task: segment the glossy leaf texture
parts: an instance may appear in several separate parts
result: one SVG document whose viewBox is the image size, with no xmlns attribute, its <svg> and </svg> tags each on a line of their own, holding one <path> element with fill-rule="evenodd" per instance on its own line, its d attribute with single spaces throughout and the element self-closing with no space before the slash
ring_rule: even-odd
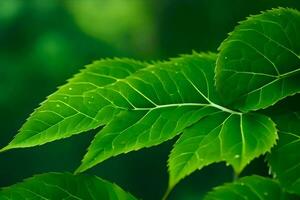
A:
<svg viewBox="0 0 300 200">
<path fill-rule="evenodd" d="M 250 111 L 265 108 L 288 96 L 300 92 L 300 85 L 298 81 L 300 78 L 300 13 L 296 10 L 284 8 L 280 8 L 264 12 L 259 15 L 252 16 L 240 23 L 224 42 L 220 45 L 216 69 L 216 82 L 217 88 L 227 106 L 244 111 Z"/>
<path fill-rule="evenodd" d="M 299 152 L 300 146 L 300 110 L 295 112 L 291 112 L 276 114 L 271 115 L 275 121 L 278 127 L 279 131 L 279 140 L 278 144 L 272 149 L 271 153 L 267 158 L 270 167 L 273 174 L 288 191 L 300 195 L 300 156 Z"/>
<path fill-rule="evenodd" d="M 243 114 L 225 108 L 217 104 L 218 100 L 217 93 L 214 87 L 214 69 L 215 55 L 195 54 L 166 62 L 157 64 L 153 67 L 140 70 L 125 80 L 132 85 L 146 97 L 149 102 L 153 102 L 152 106 L 148 108 L 143 107 L 137 108 L 131 111 L 124 111 L 98 133 L 89 148 L 77 172 L 82 172 L 111 157 L 124 153 L 159 144 L 172 138 L 182 132 L 187 128 L 193 130 L 183 134 L 183 146 L 179 143 L 175 145 L 174 154 L 171 155 L 170 168 L 171 177 L 170 180 L 170 187 L 172 187 L 181 179 L 197 169 L 214 162 L 225 161 L 233 165 L 238 174 L 253 158 L 267 152 L 275 144 L 277 136 L 276 130 L 272 121 L 268 118 L 262 115 L 254 114 Z M 166 93 L 157 98 L 152 94 L 147 95 L 148 90 L 142 84 L 134 85 L 133 79 L 144 80 L 149 70 L 159 78 L 155 79 L 148 79 L 147 84 L 153 87 L 155 91 L 161 91 L 161 85 L 168 89 L 165 91 L 177 91 L 177 93 L 171 94 Z M 211 154 L 211 156 L 203 157 L 203 161 L 197 161 L 197 148 L 203 146 L 210 146 L 204 154 Z M 225 143 L 224 147 L 222 155 L 216 147 L 218 142 L 211 144 L 212 139 L 221 139 L 220 143 Z M 190 147 L 194 148 L 196 156 L 190 160 L 186 157 L 180 156 L 190 154 Z M 204 140 L 193 141 L 194 137 L 198 138 L 202 133 Z M 170 78 L 165 78 L 166 71 Z M 219 130 L 221 137 L 217 137 Z M 215 149 L 215 154 L 211 153 Z M 186 158 L 184 163 L 182 158 Z"/>
<path fill-rule="evenodd" d="M 137 200 L 133 196 L 126 192 L 116 185 L 108 182 L 99 178 L 95 176 L 83 175 L 74 175 L 67 173 L 48 173 L 46 174 L 38 175 L 28 179 L 24 180 L 24 182 L 13 185 L 9 187 L 4 188 L 0 190 L 0 200 L 15 200 L 19 199 L 44 200 L 60 200 L 64 199 L 73 200 L 129 200 Z"/>
<path fill-rule="evenodd" d="M 126 84 L 135 90 L 128 90 L 126 86 L 122 91 L 127 92 L 128 97 L 139 94 L 141 98 L 126 99 L 136 105 L 132 111 L 125 111 L 115 118 L 105 127 L 98 133 L 90 146 L 87 153 L 84 158 L 80 167 L 76 172 L 81 172 L 101 162 L 110 157 L 131 151 L 160 144 L 161 143 L 174 137 L 186 128 L 205 116 L 218 111 L 221 109 L 212 101 L 217 101 L 217 95 L 214 88 L 214 70 L 216 54 L 195 54 L 173 59 L 167 62 L 158 63 L 151 67 L 142 69 L 126 79 Z M 117 86 L 117 83 L 114 87 L 123 87 L 123 85 Z"/>
<path fill-rule="evenodd" d="M 107 123 L 115 114 L 119 113 L 121 108 L 114 105 L 114 103 L 107 99 L 99 90 L 103 90 L 110 85 L 125 78 L 138 70 L 147 66 L 147 64 L 127 59 L 108 59 L 95 62 L 87 67 L 68 81 L 68 83 L 61 87 L 54 93 L 47 98 L 41 105 L 29 118 L 9 145 L 1 151 L 16 148 L 29 147 L 39 145 L 56 140 L 64 138 L 92 129 L 96 128 Z"/>
<path fill-rule="evenodd" d="M 169 188 L 171 188 L 183 178 L 196 170 L 215 162 L 225 161 L 228 164 L 232 165 L 238 175 L 251 160 L 268 151 L 270 151 L 271 147 L 276 143 L 277 133 L 275 126 L 271 119 L 263 115 L 253 113 L 245 114 L 234 114 L 221 111 L 210 115 L 204 118 L 192 126 L 186 129 L 174 146 L 168 161 L 170 174 Z"/>
<path fill-rule="evenodd" d="M 232 183 L 225 184 L 225 185 L 214 188 L 211 192 L 208 193 L 204 200 L 295 200 L 299 199 L 299 197 L 285 193 L 282 189 L 277 181 L 267 178 L 254 175 L 252 176 L 244 177 Z"/>
</svg>

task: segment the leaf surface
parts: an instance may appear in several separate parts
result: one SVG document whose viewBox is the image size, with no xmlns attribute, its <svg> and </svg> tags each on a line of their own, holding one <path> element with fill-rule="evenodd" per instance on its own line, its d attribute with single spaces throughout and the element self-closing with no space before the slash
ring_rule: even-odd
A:
<svg viewBox="0 0 300 200">
<path fill-rule="evenodd" d="M 261 13 L 262 14 L 249 17 L 246 21 L 241 22 L 229 36 L 221 45 L 219 49 L 220 51 L 217 62 L 216 73 L 216 82 L 217 88 L 223 98 L 226 105 L 244 111 L 256 110 L 267 107 L 288 96 L 300 92 L 300 85 L 298 81 L 300 78 L 300 36 L 299 32 L 300 26 L 300 14 L 297 10 L 280 8 Z"/>
<path fill-rule="evenodd" d="M 239 174 L 246 165 L 254 158 L 270 150 L 272 146 L 276 143 L 277 135 L 275 124 L 266 116 L 258 114 L 232 114 L 221 111 L 210 115 L 202 119 L 192 126 L 186 129 L 174 146 L 168 162 L 169 166 L 170 176 L 169 187 L 171 188 L 179 182 L 183 178 L 196 170 L 215 162 L 225 161 L 228 164 L 232 165 L 236 173 Z"/>
<path fill-rule="evenodd" d="M 87 153 L 84 158 L 80 167 L 76 172 L 81 172 L 101 162 L 110 157 L 136 150 L 146 147 L 154 146 L 172 138 L 183 131 L 187 127 L 193 124 L 206 115 L 219 111 L 220 107 L 211 101 L 217 101 L 217 95 L 215 91 L 213 82 L 215 61 L 216 56 L 213 54 L 193 54 L 162 63 L 158 63 L 151 67 L 140 70 L 126 79 L 126 84 L 135 90 L 124 90 L 129 94 L 123 95 L 129 97 L 133 94 L 140 94 L 141 98 L 128 100 L 134 104 L 134 110 L 123 112 L 98 133 L 89 148 Z M 119 87 L 123 92 L 124 85 L 117 86 L 117 84 L 113 87 Z"/>
<path fill-rule="evenodd" d="M 9 187 L 4 188 L 0 190 L 0 199 L 7 200 L 25 199 L 40 200 L 60 200 L 64 199 L 73 200 L 136 200 L 133 196 L 126 192 L 116 185 L 108 182 L 99 178 L 95 176 L 81 175 L 74 175 L 67 173 L 48 173 L 46 174 L 38 175 L 28 179 L 21 183 L 16 184 Z"/>
<path fill-rule="evenodd" d="M 115 114 L 119 113 L 121 108 L 117 106 L 112 101 L 108 99 L 99 91 L 108 86 L 125 78 L 139 69 L 146 67 L 146 64 L 127 59 L 117 59 L 113 60 L 103 60 L 95 62 L 88 66 L 73 78 L 69 80 L 67 84 L 59 88 L 59 90 L 48 97 L 41 105 L 29 118 L 9 145 L 2 150 L 5 150 L 14 148 L 29 147 L 39 145 L 56 140 L 64 138 L 92 129 L 96 128 L 107 123 Z"/>
<path fill-rule="evenodd" d="M 232 183 L 225 184 L 225 185 L 214 188 L 214 190 L 208 193 L 204 200 L 296 200 L 300 198 L 286 193 L 285 193 L 280 186 L 279 183 L 274 180 L 267 178 L 254 175 L 252 176 L 244 177 Z"/>
<path fill-rule="evenodd" d="M 280 183 L 289 191 L 293 193 L 300 195 L 300 156 L 299 152 L 300 146 L 300 112 L 298 111 L 296 112 L 291 112 L 272 115 L 272 117 L 275 121 L 278 127 L 279 131 L 279 141 L 277 145 L 272 149 L 271 154 L 267 157 L 271 170 L 275 177 L 279 179 Z"/>
<path fill-rule="evenodd" d="M 157 145 L 172 138 L 183 131 L 183 129 L 191 125 L 196 122 L 201 118 L 209 114 L 218 111 L 215 109 L 210 107 L 190 106 L 178 106 L 167 108 L 155 109 L 147 111 L 135 111 L 122 113 L 98 133 L 89 148 L 87 153 L 82 161 L 82 165 L 78 168 L 77 172 L 82 172 L 107 159 L 114 156 L 147 147 Z"/>
</svg>

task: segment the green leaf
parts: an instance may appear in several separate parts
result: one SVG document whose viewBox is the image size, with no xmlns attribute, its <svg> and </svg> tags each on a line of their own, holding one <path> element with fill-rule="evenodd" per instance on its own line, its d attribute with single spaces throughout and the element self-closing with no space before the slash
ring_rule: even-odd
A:
<svg viewBox="0 0 300 200">
<path fill-rule="evenodd" d="M 222 109 L 229 111 L 211 101 L 217 101 L 217 95 L 214 88 L 214 69 L 216 56 L 213 54 L 193 54 L 195 55 L 185 56 L 162 63 L 158 63 L 151 67 L 140 70 L 126 79 L 126 84 L 133 88 L 126 96 L 130 96 L 135 92 L 139 93 L 144 99 L 132 99 L 131 102 L 136 105 L 133 110 L 123 112 L 98 133 L 90 146 L 86 155 L 83 160 L 82 164 L 76 172 L 81 172 L 101 162 L 110 157 L 147 147 L 157 145 L 176 136 L 183 131 L 183 129 L 193 124 L 206 115 L 216 112 Z M 124 89 L 119 86 L 122 91 L 129 91 Z"/>
<path fill-rule="evenodd" d="M 12 186 L 4 188 L 0 191 L 0 199 L 11 199 L 15 200 L 20 199 L 32 199 L 36 200 L 40 199 L 63 200 L 61 199 L 84 200 L 98 199 L 101 200 L 136 200 L 133 196 L 126 192 L 116 185 L 108 182 L 99 178 L 95 176 L 81 175 L 74 175 L 67 173 L 48 173 L 46 174 L 38 175 L 28 179 L 21 183 L 16 184 Z"/>
<path fill-rule="evenodd" d="M 135 111 L 122 113 L 98 133 L 89 148 L 87 153 L 82 162 L 82 165 L 77 170 L 77 172 L 82 172 L 107 159 L 114 156 L 136 150 L 146 147 L 150 147 L 161 143 L 172 138 L 183 131 L 183 129 L 191 125 L 196 122 L 201 118 L 211 113 L 216 112 L 216 109 L 210 107 L 192 106 L 186 106 L 178 106 L 156 109 L 152 109 L 148 111 Z"/>
<path fill-rule="evenodd" d="M 229 183 L 222 186 L 217 187 L 206 196 L 203 200 L 296 200 L 300 198 L 286 193 L 285 193 L 280 186 L 279 183 L 271 179 L 254 175 L 252 176 L 244 177 L 232 183 Z"/>
<path fill-rule="evenodd" d="M 113 104 L 118 102 L 112 102 L 100 93 L 99 90 L 125 78 L 136 71 L 146 66 L 146 64 L 127 59 L 116 59 L 112 60 L 103 60 L 95 62 L 88 66 L 73 78 L 69 80 L 67 84 L 63 86 L 56 92 L 49 96 L 46 101 L 42 103 L 40 107 L 32 114 L 15 137 L 8 146 L 1 151 L 16 148 L 29 147 L 39 145 L 56 140 L 64 138 L 92 129 L 96 128 L 107 123 L 115 114 L 119 113 L 121 109 Z"/>
<path fill-rule="evenodd" d="M 244 111 L 256 110 L 267 107 L 288 96 L 300 92 L 300 85 L 298 81 L 300 78 L 300 38 L 299 30 L 300 24 L 300 13 L 292 9 L 279 8 L 268 11 L 261 14 L 249 17 L 246 21 L 241 22 L 229 36 L 221 45 L 219 49 L 220 51 L 217 62 L 216 73 L 216 82 L 217 88 L 223 98 L 226 105 Z"/>
<path fill-rule="evenodd" d="M 278 127 L 279 131 L 279 140 L 278 144 L 272 149 L 271 154 L 267 157 L 271 170 L 274 175 L 289 192 L 296 193 L 300 195 L 300 155 L 298 151 L 300 148 L 300 111 L 296 112 L 291 112 L 272 115 L 272 119 L 274 119 Z"/>
<path fill-rule="evenodd" d="M 268 117 L 258 114 L 232 114 L 221 111 L 210 115 L 204 118 L 186 130 L 184 132 L 174 146 L 169 159 L 169 167 L 170 175 L 169 188 L 173 187 L 183 178 L 198 169 L 201 169 L 205 166 L 215 162 L 225 161 L 232 166 L 238 175 L 250 161 L 256 157 L 270 150 L 272 146 L 276 143 L 277 135 L 275 125 Z"/>
</svg>

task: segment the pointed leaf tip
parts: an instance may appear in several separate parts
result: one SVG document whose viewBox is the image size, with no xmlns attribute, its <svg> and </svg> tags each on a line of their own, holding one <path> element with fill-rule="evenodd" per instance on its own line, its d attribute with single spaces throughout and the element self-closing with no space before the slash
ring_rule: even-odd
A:
<svg viewBox="0 0 300 200">
<path fill-rule="evenodd" d="M 209 115 L 185 130 L 177 142 L 176 142 L 168 160 L 170 176 L 169 184 L 172 186 L 177 184 L 181 180 L 196 170 L 213 163 L 224 161 L 232 166 L 236 174 L 239 174 L 250 161 L 270 150 L 276 142 L 277 138 L 277 132 L 274 123 L 267 117 L 263 115 L 251 113 L 239 115 L 237 114 L 232 114 L 221 111 L 217 113 Z M 255 134 L 253 134 L 253 130 L 255 130 Z"/>
</svg>

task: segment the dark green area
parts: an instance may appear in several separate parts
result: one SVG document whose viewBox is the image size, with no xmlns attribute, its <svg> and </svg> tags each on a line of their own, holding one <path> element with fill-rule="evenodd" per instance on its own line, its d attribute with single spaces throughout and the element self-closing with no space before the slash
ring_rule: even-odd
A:
<svg viewBox="0 0 300 200">
<path fill-rule="evenodd" d="M 296 8 L 300 11 L 300 2 L 296 0 L 254 0 L 250 1 L 234 0 L 132 0 L 128 3 L 123 0 L 80 0 L 76 1 L 66 0 L 62 1 L 56 0 L 0 0 L 0 114 L 1 122 L 0 147 L 5 146 L 12 138 L 34 108 L 66 80 L 85 65 L 90 63 L 94 60 L 107 57 L 129 57 L 143 60 L 164 59 L 186 53 L 191 53 L 191 50 L 202 51 L 215 51 L 220 43 L 240 20 L 251 14 L 256 14 L 260 11 L 280 6 Z M 167 174 L 166 159 L 175 139 L 161 146 L 148 149 L 113 158 L 87 172 L 117 183 L 123 188 L 138 197 L 147 200 L 159 199 L 167 186 Z M 20 181 L 35 174 L 52 171 L 74 171 L 79 164 L 94 133 L 87 133 L 61 141 L 55 142 L 35 148 L 13 150 L 0 154 L 0 186 L 7 186 Z M 192 175 L 177 186 L 169 199 L 180 200 L 198 199 L 210 188 L 232 179 L 232 170 L 223 164 L 216 164 Z M 253 163 L 245 170 L 245 174 L 255 173 L 263 175 L 267 174 L 262 157 Z"/>
</svg>

